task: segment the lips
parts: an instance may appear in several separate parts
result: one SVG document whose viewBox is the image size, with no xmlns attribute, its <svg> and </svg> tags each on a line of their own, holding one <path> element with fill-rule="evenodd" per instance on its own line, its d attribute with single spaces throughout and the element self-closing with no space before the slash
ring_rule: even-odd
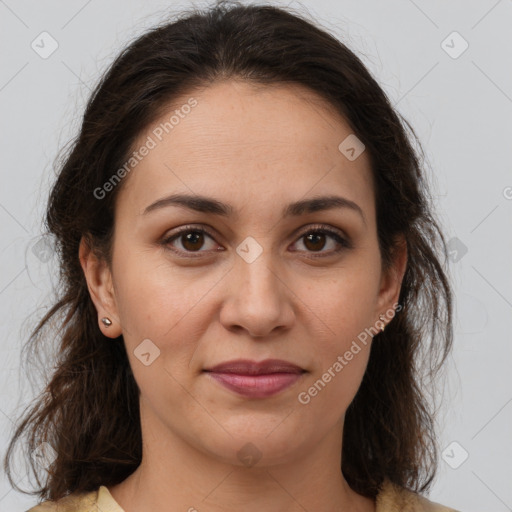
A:
<svg viewBox="0 0 512 512">
<path fill-rule="evenodd" d="M 236 394 L 249 398 L 265 398 L 276 394 L 291 386 L 299 380 L 306 371 L 302 368 L 292 363 L 282 360 L 268 359 L 260 362 L 245 360 L 235 360 L 222 363 L 203 371 L 213 380 Z"/>
<path fill-rule="evenodd" d="M 211 368 L 203 370 L 212 372 L 245 375 L 258 375 L 280 373 L 292 373 L 299 374 L 304 372 L 305 370 L 298 366 L 288 361 L 276 359 L 269 359 L 259 362 L 248 360 L 240 359 L 238 360 L 234 360 L 219 364 Z"/>
</svg>

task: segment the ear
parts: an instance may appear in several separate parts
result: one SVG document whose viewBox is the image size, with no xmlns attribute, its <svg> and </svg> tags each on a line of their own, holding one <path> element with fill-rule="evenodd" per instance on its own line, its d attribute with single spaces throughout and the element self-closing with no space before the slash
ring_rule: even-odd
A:
<svg viewBox="0 0 512 512">
<path fill-rule="evenodd" d="M 401 287 L 407 264 L 407 244 L 404 236 L 399 234 L 393 256 L 393 262 L 390 268 L 382 274 L 378 300 L 377 305 L 376 318 L 384 314 L 384 323 L 387 324 L 391 321 L 394 315 L 394 310 L 401 310 L 395 306 L 398 303 Z"/>
<path fill-rule="evenodd" d="M 87 237 L 82 237 L 79 248 L 79 259 L 87 282 L 89 293 L 98 313 L 98 324 L 103 334 L 110 338 L 116 338 L 122 334 L 113 284 L 112 275 L 107 263 L 103 258 L 99 258 L 92 249 Z M 100 319 L 104 317 L 110 318 L 112 325 L 106 327 Z"/>
</svg>

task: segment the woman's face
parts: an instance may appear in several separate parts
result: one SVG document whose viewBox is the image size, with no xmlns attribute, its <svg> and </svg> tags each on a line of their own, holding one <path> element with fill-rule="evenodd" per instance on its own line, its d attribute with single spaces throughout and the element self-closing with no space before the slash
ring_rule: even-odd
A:
<svg viewBox="0 0 512 512">
<path fill-rule="evenodd" d="M 341 444 L 344 414 L 359 388 L 368 360 L 372 334 L 378 331 L 380 313 L 388 317 L 397 300 L 405 259 L 398 264 L 399 278 L 382 273 L 376 229 L 376 214 L 368 154 L 350 139 L 338 147 L 352 132 L 348 124 L 311 92 L 298 86 L 255 86 L 232 79 L 182 97 L 133 144 L 140 157 L 126 177 L 116 205 L 112 268 L 102 270 L 95 300 L 100 317 L 109 316 L 115 324 L 102 330 L 107 336 L 123 335 L 132 370 L 140 390 L 143 435 L 184 441 L 205 454 L 230 463 L 246 465 L 251 456 L 261 464 L 273 464 L 301 456 L 326 439 Z M 205 370 L 236 359 L 256 361 L 280 359 L 300 367 L 301 373 L 262 377 L 223 376 Z M 338 202 L 311 202 L 321 197 L 338 198 Z M 181 201 L 165 200 L 180 195 Z M 278 391 L 278 383 L 289 385 Z"/>
</svg>

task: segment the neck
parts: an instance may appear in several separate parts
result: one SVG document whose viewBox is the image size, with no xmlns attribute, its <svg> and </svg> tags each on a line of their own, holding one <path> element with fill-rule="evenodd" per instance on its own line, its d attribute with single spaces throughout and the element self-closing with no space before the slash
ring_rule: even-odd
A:
<svg viewBox="0 0 512 512">
<path fill-rule="evenodd" d="M 335 429 L 314 446 L 302 446 L 284 460 L 276 460 L 262 464 L 263 458 L 254 465 L 244 465 L 238 461 L 222 460 L 216 455 L 189 443 L 154 418 L 148 418 L 143 425 L 143 459 L 137 470 L 120 484 L 108 488 L 113 497 L 126 512 L 164 511 L 215 512 L 240 509 L 249 512 L 271 511 L 302 512 L 309 510 L 320 512 L 375 512 L 375 502 L 354 492 L 348 485 L 341 472 L 342 425 Z"/>
</svg>

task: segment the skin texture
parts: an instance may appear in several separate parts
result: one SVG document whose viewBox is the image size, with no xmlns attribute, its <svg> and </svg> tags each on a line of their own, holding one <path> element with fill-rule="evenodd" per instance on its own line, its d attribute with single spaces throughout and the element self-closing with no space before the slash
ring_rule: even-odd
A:
<svg viewBox="0 0 512 512">
<path fill-rule="evenodd" d="M 112 268 L 96 257 L 82 240 L 80 258 L 98 314 L 99 326 L 107 337 L 123 336 L 133 373 L 139 387 L 144 456 L 140 467 L 122 483 L 108 489 L 126 512 L 157 510 L 243 511 L 374 511 L 375 503 L 351 490 L 340 471 L 344 414 L 359 388 L 368 361 L 371 339 L 307 405 L 298 402 L 298 394 L 309 389 L 348 349 L 363 329 L 379 325 L 379 318 L 397 302 L 406 262 L 406 248 L 399 251 L 392 271 L 384 275 L 377 240 L 375 203 L 369 160 L 366 152 L 350 162 L 337 147 L 352 132 L 348 124 L 317 96 L 303 87 L 287 85 L 258 86 L 229 79 L 192 92 L 169 107 L 169 111 L 143 133 L 133 147 L 138 148 L 161 122 L 193 96 L 198 103 L 127 176 L 117 201 Z M 238 357 L 255 360 L 277 358 L 290 361 L 307 370 L 299 381 L 278 394 L 265 399 L 245 398 L 221 386 L 201 370 Z M 146 206 L 173 193 L 206 195 L 233 206 L 233 216 L 225 218 L 170 205 L 143 215 Z M 336 194 L 358 203 L 366 219 L 347 207 L 282 218 L 282 207 L 297 200 Z M 338 243 L 329 234 L 308 242 L 304 234 L 324 223 L 354 245 L 335 253 Z M 182 236 L 164 245 L 160 242 L 190 223 L 194 229 L 204 227 L 214 234 L 190 243 Z M 248 237 L 255 239 L 263 252 L 249 264 L 235 250 Z M 133 351 L 147 338 L 161 351 L 149 365 L 143 364 Z M 253 466 L 245 465 L 237 453 L 251 442 L 259 459 Z M 99 320 L 106 315 L 114 322 L 108 329 Z"/>
</svg>

